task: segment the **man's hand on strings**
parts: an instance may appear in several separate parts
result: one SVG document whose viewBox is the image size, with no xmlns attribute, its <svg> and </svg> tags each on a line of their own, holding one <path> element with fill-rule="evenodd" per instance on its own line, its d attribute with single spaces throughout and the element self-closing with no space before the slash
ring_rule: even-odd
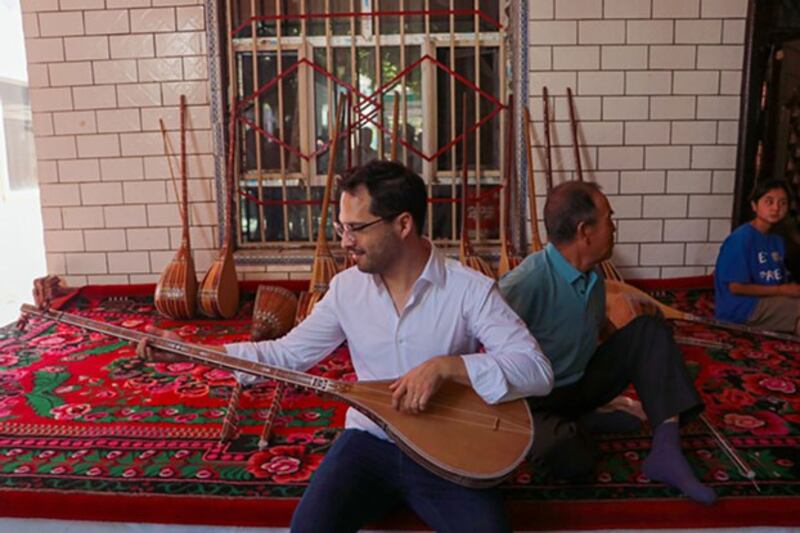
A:
<svg viewBox="0 0 800 533">
<path fill-rule="evenodd" d="M 432 397 L 438 390 L 444 381 L 450 379 L 462 382 L 468 382 L 465 366 L 461 357 L 447 356 L 437 356 L 417 366 L 391 384 L 389 388 L 393 392 L 392 401 L 393 407 L 405 413 L 418 414 L 426 410 Z"/>
<path fill-rule="evenodd" d="M 138 343 L 136 352 L 138 356 L 146 362 L 159 362 L 166 363 L 187 361 L 187 357 L 176 354 L 166 352 L 152 347 L 148 338 L 144 338 Z M 182 338 L 172 331 L 159 329 L 152 326 L 147 326 L 145 330 L 148 334 L 157 336 L 167 340 L 183 342 Z"/>
</svg>

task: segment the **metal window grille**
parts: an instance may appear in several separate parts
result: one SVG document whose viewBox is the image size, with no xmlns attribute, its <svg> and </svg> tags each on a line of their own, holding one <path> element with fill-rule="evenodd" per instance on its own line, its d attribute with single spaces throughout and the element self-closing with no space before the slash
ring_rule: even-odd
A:
<svg viewBox="0 0 800 533">
<path fill-rule="evenodd" d="M 312 244 L 318 229 L 335 103 L 343 93 L 348 101 L 343 138 L 337 156 L 337 173 L 375 158 L 389 158 L 391 142 L 398 142 L 398 159 L 421 174 L 428 186 L 430 199 L 426 233 L 439 243 L 450 244 L 458 240 L 461 214 L 459 169 L 462 161 L 461 100 L 467 94 L 470 129 L 468 135 L 469 193 L 477 209 L 468 213 L 474 241 L 492 242 L 498 234 L 498 185 L 508 163 L 501 157 L 507 138 L 505 100 L 510 67 L 507 57 L 507 18 L 498 1 L 454 0 L 227 0 L 229 103 L 234 136 L 232 163 L 238 223 L 236 231 L 239 248 L 297 248 Z M 393 108 L 395 99 L 399 101 L 398 139 L 394 139 Z M 335 239 L 329 223 L 328 237 Z"/>
</svg>

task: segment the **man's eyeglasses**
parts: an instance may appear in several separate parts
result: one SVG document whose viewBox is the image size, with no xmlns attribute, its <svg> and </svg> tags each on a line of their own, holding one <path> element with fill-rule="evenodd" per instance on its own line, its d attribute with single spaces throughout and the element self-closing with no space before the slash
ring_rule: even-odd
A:
<svg viewBox="0 0 800 533">
<path fill-rule="evenodd" d="M 333 221 L 333 228 L 336 234 L 340 237 L 344 237 L 345 234 L 355 235 L 371 226 L 383 221 L 391 220 L 394 216 L 390 217 L 381 217 L 373 221 L 362 223 L 341 223 L 337 221 Z"/>
</svg>

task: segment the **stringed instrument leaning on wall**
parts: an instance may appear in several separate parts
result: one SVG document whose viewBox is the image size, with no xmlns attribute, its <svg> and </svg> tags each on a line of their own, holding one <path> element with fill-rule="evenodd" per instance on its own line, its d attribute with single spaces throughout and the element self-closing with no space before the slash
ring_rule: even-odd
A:
<svg viewBox="0 0 800 533">
<path fill-rule="evenodd" d="M 235 122 L 232 117 L 229 132 L 229 154 L 224 197 L 225 201 L 225 221 L 223 245 L 218 256 L 209 268 L 200 286 L 199 293 L 199 306 L 201 313 L 209 317 L 230 319 L 235 315 L 239 307 L 239 286 L 232 246 L 234 200 L 233 195 L 234 188 L 235 140 Z"/>
<path fill-rule="evenodd" d="M 247 373 L 314 390 L 333 397 L 360 411 L 381 427 L 410 458 L 440 477 L 461 485 L 474 488 L 495 486 L 511 474 L 528 454 L 533 442 L 533 422 L 526 400 L 520 399 L 495 405 L 486 404 L 471 387 L 447 381 L 431 399 L 428 409 L 419 414 L 406 414 L 392 407 L 392 392 L 389 388 L 390 381 L 345 382 L 239 359 L 213 349 L 184 343 L 63 312 L 40 310 L 30 305 L 23 305 L 22 313 L 93 330 L 136 343 L 146 338 L 152 348 L 174 353 L 218 367 Z"/>
<path fill-rule="evenodd" d="M 462 264 L 479 272 L 492 279 L 496 279 L 495 273 L 486 261 L 475 253 L 470 241 L 467 223 L 469 216 L 468 191 L 468 124 L 467 111 L 468 107 L 466 94 L 462 98 L 462 132 L 463 138 L 462 145 L 463 149 L 462 158 L 461 189 L 462 197 L 461 230 L 461 234 L 459 254 L 459 259 Z M 479 220 L 479 215 L 476 211 L 475 219 Z"/>
<path fill-rule="evenodd" d="M 156 286 L 154 299 L 156 308 L 160 313 L 167 317 L 178 320 L 192 319 L 195 315 L 197 304 L 197 281 L 194 263 L 191 251 L 189 229 L 189 214 L 186 157 L 186 95 L 180 95 L 180 164 L 181 186 L 180 213 L 182 224 L 182 237 L 180 246 L 176 254 L 169 264 L 165 267 Z M 173 176 L 170 153 L 167 153 L 170 171 Z"/>
<path fill-rule="evenodd" d="M 524 260 L 517 252 L 512 242 L 511 220 L 512 204 L 512 191 L 516 190 L 516 171 L 514 143 L 514 105 L 513 96 L 509 96 L 508 105 L 508 130 L 506 160 L 506 173 L 501 192 L 500 203 L 500 256 L 497 269 L 497 278 L 501 277 L 518 266 Z"/>
<path fill-rule="evenodd" d="M 314 306 L 322 297 L 327 290 L 331 280 L 339 271 L 337 263 L 330 249 L 326 233 L 331 194 L 333 189 L 339 135 L 342 130 L 346 98 L 343 94 L 339 99 L 335 112 L 336 118 L 331 133 L 329 149 L 328 168 L 322 202 L 316 245 L 308 291 L 301 293 L 298 302 L 295 323 L 298 324 L 310 314 Z"/>
<path fill-rule="evenodd" d="M 528 106 L 524 106 L 524 128 L 527 168 L 528 202 L 529 212 L 531 219 L 531 237 L 530 252 L 534 253 L 543 249 L 541 238 L 538 225 L 538 213 L 536 201 L 536 193 L 534 175 L 533 144 L 532 146 L 531 131 L 532 123 Z"/>
</svg>

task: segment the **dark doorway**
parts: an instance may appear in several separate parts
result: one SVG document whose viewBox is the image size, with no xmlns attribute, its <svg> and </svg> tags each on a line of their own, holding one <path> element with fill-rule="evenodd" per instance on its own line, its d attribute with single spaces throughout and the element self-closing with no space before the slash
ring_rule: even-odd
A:
<svg viewBox="0 0 800 533">
<path fill-rule="evenodd" d="M 796 277 L 800 276 L 800 235 L 798 231 L 800 190 L 800 3 L 795 0 L 750 0 L 748 14 L 743 75 L 743 87 L 733 222 L 735 227 L 753 216 L 748 198 L 756 182 L 778 178 L 786 179 L 794 193 L 793 205 L 783 225 L 775 230 L 787 240 L 787 265 Z"/>
</svg>

